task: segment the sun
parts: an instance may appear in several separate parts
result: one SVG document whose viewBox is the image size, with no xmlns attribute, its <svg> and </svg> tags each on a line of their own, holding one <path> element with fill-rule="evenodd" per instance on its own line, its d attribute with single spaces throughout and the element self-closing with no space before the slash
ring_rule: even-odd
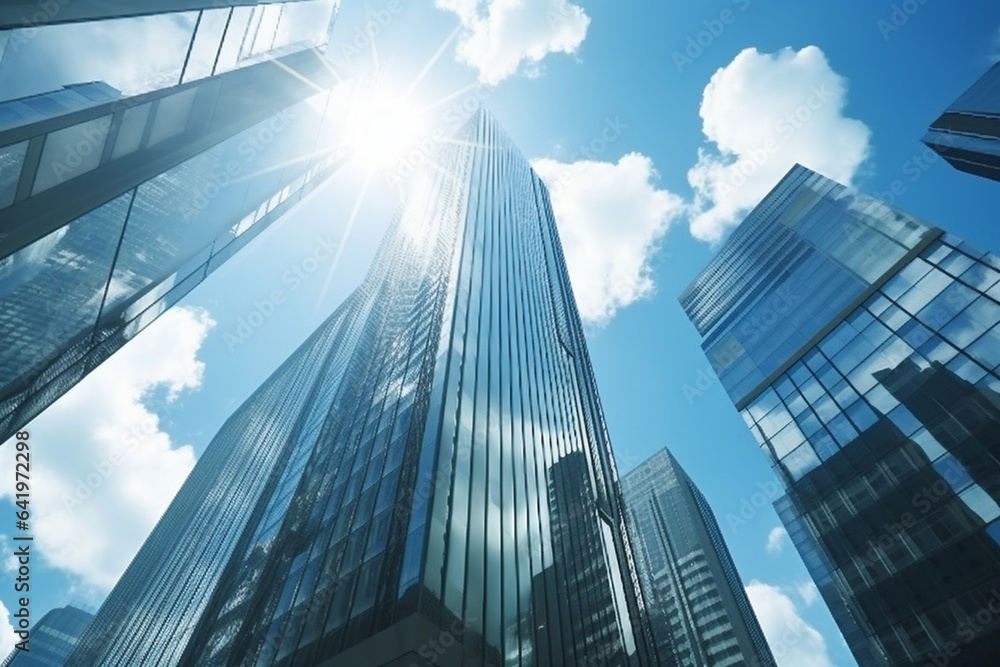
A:
<svg viewBox="0 0 1000 667">
<path fill-rule="evenodd" d="M 423 131 L 419 110 L 407 97 L 393 92 L 385 86 L 377 84 L 355 86 L 344 122 L 344 138 L 351 155 L 376 170 L 391 168 L 415 146 Z"/>
</svg>

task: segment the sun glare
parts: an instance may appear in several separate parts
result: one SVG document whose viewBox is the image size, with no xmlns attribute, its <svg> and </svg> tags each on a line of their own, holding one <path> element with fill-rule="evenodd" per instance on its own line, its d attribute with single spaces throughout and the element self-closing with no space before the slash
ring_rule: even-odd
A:
<svg viewBox="0 0 1000 667">
<path fill-rule="evenodd" d="M 413 149 L 420 136 L 422 128 L 417 108 L 403 96 L 394 94 L 379 85 L 355 90 L 344 127 L 346 140 L 354 156 L 373 168 L 390 168 L 403 156 Z"/>
</svg>

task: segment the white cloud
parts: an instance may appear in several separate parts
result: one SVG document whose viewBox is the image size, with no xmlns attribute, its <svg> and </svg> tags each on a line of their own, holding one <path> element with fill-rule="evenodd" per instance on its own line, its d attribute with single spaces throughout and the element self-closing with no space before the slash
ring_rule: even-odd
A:
<svg viewBox="0 0 1000 667">
<path fill-rule="evenodd" d="M 620 309 L 652 293 L 654 286 L 649 262 L 664 234 L 684 208 L 681 199 L 668 191 L 656 188 L 655 182 L 658 176 L 649 158 L 636 152 L 622 157 L 617 164 L 587 160 L 567 164 L 546 158 L 532 161 L 533 166 L 548 187 L 577 303 L 582 319 L 595 324 L 604 324 Z"/>
<path fill-rule="evenodd" d="M 1000 63 L 1000 29 L 999 27 L 994 36 L 990 58 L 990 63 Z"/>
<path fill-rule="evenodd" d="M 175 308 L 166 313 L 29 424 L 31 451 L 31 529 L 39 555 L 47 565 L 65 570 L 82 590 L 100 597 L 115 583 L 194 465 L 195 457 L 190 445 L 177 446 L 160 428 L 158 416 L 148 408 L 152 395 L 164 395 L 167 407 L 180 391 L 200 387 L 204 365 L 196 356 L 212 323 L 206 312 Z M 13 479 L 13 457 L 2 457 L 0 472 L 4 479 Z M 2 493 L 12 500 L 13 491 L 8 484 Z"/>
<path fill-rule="evenodd" d="M 775 554 L 780 553 L 783 549 L 785 540 L 788 536 L 787 530 L 783 527 L 779 526 L 771 529 L 768 535 L 767 540 L 766 549 L 768 553 Z"/>
<path fill-rule="evenodd" d="M 20 639 L 15 633 L 14 628 L 10 622 L 10 612 L 2 602 L 0 602 L 0 659 L 6 658 L 14 649 L 16 644 Z"/>
<path fill-rule="evenodd" d="M 16 576 L 19 564 L 17 557 L 15 556 L 11 538 L 7 535 L 0 534 L 0 567 L 8 576 Z"/>
<path fill-rule="evenodd" d="M 699 240 L 716 243 L 763 197 L 796 162 L 842 183 L 850 184 L 860 166 L 870 153 L 870 130 L 863 122 L 843 116 L 847 98 L 847 80 L 834 72 L 822 51 L 813 45 L 797 51 L 786 48 L 774 54 L 763 54 L 752 48 L 744 49 L 730 64 L 714 73 L 704 91 L 700 111 L 705 136 L 714 146 L 700 148 L 698 162 L 688 173 L 688 179 L 696 194 L 690 212 L 690 232 Z"/>
<path fill-rule="evenodd" d="M 435 0 L 435 5 L 440 9 L 453 12 L 458 16 L 463 28 L 457 48 L 457 59 L 479 70 L 480 82 L 494 85 L 516 73 L 523 64 L 528 66 L 527 73 L 537 75 L 540 71 L 535 66 L 550 53 L 575 54 L 585 38 L 590 21 L 583 8 L 564 0 Z"/>
<path fill-rule="evenodd" d="M 811 606 L 820 598 L 820 593 L 815 583 L 815 582 L 811 581 L 802 582 L 796 585 L 796 590 L 806 606 Z"/>
<path fill-rule="evenodd" d="M 826 641 L 818 631 L 801 617 L 793 601 L 778 588 L 755 580 L 746 585 L 746 591 L 772 652 L 779 667 L 833 667 L 833 663 L 828 653 Z"/>
</svg>

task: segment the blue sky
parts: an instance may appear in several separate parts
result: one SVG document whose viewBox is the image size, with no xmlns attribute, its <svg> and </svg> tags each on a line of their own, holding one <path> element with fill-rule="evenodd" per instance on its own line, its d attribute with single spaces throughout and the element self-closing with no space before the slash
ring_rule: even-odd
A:
<svg viewBox="0 0 1000 667">
<path fill-rule="evenodd" d="M 370 21 L 387 86 L 403 92 L 416 81 L 412 97 L 427 130 L 449 128 L 481 101 L 491 109 L 549 184 L 613 441 L 623 473 L 666 444 L 703 491 L 713 507 L 781 666 L 855 665 L 772 509 L 774 475 L 699 350 L 699 338 L 677 304 L 677 295 L 708 261 L 716 245 L 795 161 L 868 192 L 982 247 L 1000 251 L 1000 232 L 995 224 L 1000 185 L 953 170 L 918 143 L 929 123 L 1000 56 L 1000 5 L 986 0 L 883 2 L 875 0 L 811 3 L 753 0 L 692 2 L 528 0 L 521 5 L 497 0 L 368 1 L 345 0 L 331 46 L 335 60 L 349 75 L 369 72 L 374 60 L 362 27 Z M 378 173 L 359 202 L 366 169 L 355 164 L 277 223 L 31 426 L 39 478 L 34 495 L 51 499 L 36 517 L 48 525 L 35 562 L 33 615 L 68 602 L 94 611 L 220 424 L 359 282 L 395 208 L 392 189 Z M 85 476 L 108 465 L 100 429 L 131 432 L 140 443 L 94 485 Z M 0 585 L 0 600 L 10 610 L 14 602 L 10 582 Z"/>
</svg>

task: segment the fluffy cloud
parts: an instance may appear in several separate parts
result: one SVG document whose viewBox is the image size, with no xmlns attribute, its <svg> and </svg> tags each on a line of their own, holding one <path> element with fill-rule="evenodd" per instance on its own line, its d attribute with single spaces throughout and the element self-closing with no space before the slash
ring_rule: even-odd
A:
<svg viewBox="0 0 1000 667">
<path fill-rule="evenodd" d="M 115 583 L 194 465 L 195 457 L 190 445 L 177 446 L 160 428 L 159 417 L 148 407 L 154 396 L 161 396 L 165 410 L 181 391 L 200 386 L 204 366 L 196 356 L 212 323 L 206 312 L 175 308 L 163 314 L 159 319 L 29 424 L 32 465 L 31 526 L 39 554 L 46 564 L 69 573 L 84 591 L 99 597 Z M 4 479 L 13 479 L 13 457 L 1 457 L 0 472 Z M 12 500 L 13 489 L 7 484 L 2 493 Z"/>
<path fill-rule="evenodd" d="M 746 587 L 747 594 L 777 663 L 781 667 L 833 667 L 833 663 L 828 653 L 826 641 L 818 631 L 801 617 L 793 601 L 778 588 L 755 580 L 750 582 Z"/>
<path fill-rule="evenodd" d="M 783 527 L 779 526 L 771 529 L 768 535 L 767 540 L 766 549 L 768 553 L 775 554 L 780 553 L 783 549 L 785 541 L 788 536 L 787 530 Z"/>
<path fill-rule="evenodd" d="M 463 28 L 457 49 L 457 56 L 460 61 L 478 69 L 480 82 L 494 85 L 516 73 L 523 64 L 528 66 L 527 73 L 537 76 L 540 71 L 537 66 L 549 53 L 576 53 L 586 36 L 590 19 L 581 7 L 564 0 L 435 0 L 435 5 L 440 9 L 453 12 L 458 16 Z"/>
<path fill-rule="evenodd" d="M 763 54 L 752 48 L 744 49 L 730 64 L 715 73 L 705 89 L 700 110 L 704 134 L 712 145 L 699 150 L 698 162 L 687 174 L 695 195 L 690 214 L 691 233 L 700 240 L 716 243 L 761 199 L 796 162 L 848 185 L 870 152 L 870 130 L 863 122 L 843 116 L 847 98 L 847 80 L 834 72 L 821 49 L 811 45 L 797 51 L 787 48 L 773 54 Z"/>
<path fill-rule="evenodd" d="M 19 640 L 9 620 L 10 616 L 10 612 L 2 602 L 0 602 L 0 659 L 5 658 L 14 650 L 15 645 Z"/>
<path fill-rule="evenodd" d="M 668 191 L 656 188 L 657 174 L 649 157 L 632 152 L 622 157 L 617 164 L 587 160 L 566 164 L 548 158 L 535 160 L 532 164 L 549 189 L 571 280 L 581 317 L 589 323 L 605 324 L 618 310 L 650 294 L 654 288 L 649 261 L 670 224 L 684 210 L 681 199 Z"/>
<path fill-rule="evenodd" d="M 806 606 L 811 606 L 819 599 L 820 595 L 818 588 L 812 580 L 796 584 L 796 590 Z"/>
</svg>

